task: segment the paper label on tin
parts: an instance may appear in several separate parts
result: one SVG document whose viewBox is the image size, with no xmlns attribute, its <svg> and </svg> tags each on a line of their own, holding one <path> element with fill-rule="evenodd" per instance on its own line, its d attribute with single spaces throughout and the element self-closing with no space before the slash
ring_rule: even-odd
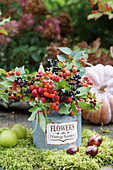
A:
<svg viewBox="0 0 113 170">
<path fill-rule="evenodd" d="M 77 123 L 77 121 L 72 121 L 74 122 L 57 123 L 48 123 L 46 129 L 46 144 L 51 145 L 63 145 L 77 142 L 78 138 Z"/>
</svg>

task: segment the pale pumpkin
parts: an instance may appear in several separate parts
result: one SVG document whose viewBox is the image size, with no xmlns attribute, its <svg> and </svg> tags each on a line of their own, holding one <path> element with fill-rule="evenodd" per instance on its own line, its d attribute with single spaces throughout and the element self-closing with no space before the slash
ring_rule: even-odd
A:
<svg viewBox="0 0 113 170">
<path fill-rule="evenodd" d="M 98 101 L 102 102 L 103 104 L 99 110 L 95 112 L 91 111 L 91 112 L 86 110 L 84 111 L 83 111 L 82 115 L 84 119 L 87 119 L 94 123 L 101 123 L 106 124 L 110 122 L 113 122 L 113 67 L 109 65 L 104 66 L 101 64 L 97 64 L 96 66 L 88 67 L 87 66 L 85 75 L 89 77 L 92 80 L 93 84 L 92 89 L 91 87 L 91 92 L 96 94 L 96 99 L 97 97 Z"/>
</svg>

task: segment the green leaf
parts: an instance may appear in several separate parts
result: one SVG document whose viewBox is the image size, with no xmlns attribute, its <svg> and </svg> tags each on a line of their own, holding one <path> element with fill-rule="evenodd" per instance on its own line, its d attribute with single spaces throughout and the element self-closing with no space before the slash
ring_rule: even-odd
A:
<svg viewBox="0 0 113 170">
<path fill-rule="evenodd" d="M 44 72 L 44 68 L 42 64 L 42 62 L 39 67 L 38 73 L 39 72 L 40 72 L 44 73 L 45 71 Z"/>
<path fill-rule="evenodd" d="M 93 65 L 90 63 L 86 62 L 85 64 L 92 67 Z"/>
<path fill-rule="evenodd" d="M 7 72 L 3 69 L 1 67 L 0 70 L 0 75 L 3 73 L 4 74 Z"/>
<path fill-rule="evenodd" d="M 31 108 L 27 111 L 32 112 L 34 111 L 39 107 L 35 106 Z"/>
<path fill-rule="evenodd" d="M 4 93 L 4 90 L 2 89 L 0 89 L 0 92 Z"/>
<path fill-rule="evenodd" d="M 15 70 L 15 74 L 16 72 L 16 71 L 20 71 L 21 74 L 25 74 L 25 71 L 24 66 L 20 68 L 16 67 Z"/>
<path fill-rule="evenodd" d="M 37 46 L 31 46 L 28 50 L 31 52 L 36 51 L 37 50 Z"/>
<path fill-rule="evenodd" d="M 97 14 L 89 14 L 87 18 L 88 20 L 93 19 L 94 19 L 94 17 L 98 18 L 102 16 L 103 14 L 98 12 Z"/>
<path fill-rule="evenodd" d="M 84 75 L 86 71 L 84 67 L 83 66 L 79 66 L 78 68 L 80 71 L 79 73 L 82 77 Z"/>
<path fill-rule="evenodd" d="M 61 79 L 58 83 L 59 87 L 68 86 L 70 85 L 66 82 L 68 81 L 62 80 Z"/>
<path fill-rule="evenodd" d="M 9 76 L 11 77 L 6 77 L 6 80 L 12 81 L 12 83 L 15 79 L 15 77 L 13 76 Z"/>
<path fill-rule="evenodd" d="M 72 102 L 71 107 L 74 113 L 77 113 L 76 107 L 74 101 L 72 99 Z"/>
<path fill-rule="evenodd" d="M 70 110 L 70 106 L 66 107 L 68 106 L 62 106 L 59 111 L 60 114 L 69 114 L 70 113 L 69 108 Z"/>
<path fill-rule="evenodd" d="M 69 56 L 69 58 L 73 57 L 79 50 L 78 48 L 77 50 L 73 51 Z"/>
<path fill-rule="evenodd" d="M 90 87 L 81 87 L 76 90 L 80 91 L 80 93 L 78 94 L 75 95 L 77 96 L 81 96 L 87 93 L 87 91 L 88 93 L 90 89 L 88 88 Z"/>
<path fill-rule="evenodd" d="M 50 103 L 44 103 L 44 106 L 48 107 L 52 107 L 48 104 Z"/>
<path fill-rule="evenodd" d="M 89 110 L 89 108 L 91 105 L 91 104 L 80 101 L 78 101 L 78 107 L 83 109 L 84 110 Z"/>
<path fill-rule="evenodd" d="M 40 59 L 37 55 L 36 53 L 32 53 L 31 55 L 33 60 L 37 62 L 41 61 L 40 60 Z"/>
<path fill-rule="evenodd" d="M 49 121 L 47 115 L 46 109 L 43 107 L 42 110 L 45 116 L 46 121 L 46 125 L 47 125 Z"/>
<path fill-rule="evenodd" d="M 45 132 L 46 125 L 45 118 L 42 113 L 39 112 L 39 120 L 40 126 L 43 132 Z"/>
<path fill-rule="evenodd" d="M 2 81 L 4 82 L 0 82 L 0 87 L 12 87 L 12 81 Z"/>
<path fill-rule="evenodd" d="M 25 69 L 25 74 L 28 75 L 29 74 L 29 70 Z"/>
<path fill-rule="evenodd" d="M 68 61 L 68 57 L 64 55 L 57 55 L 57 59 L 61 62 L 63 62 L 63 60 L 64 60 Z"/>
<path fill-rule="evenodd" d="M 71 70 L 73 63 L 66 63 L 66 68 L 68 68 L 68 70 Z"/>
<path fill-rule="evenodd" d="M 39 117 L 37 113 L 36 115 L 36 119 L 35 124 L 35 128 L 34 128 L 32 133 L 34 133 L 37 127 L 38 119 Z"/>
<path fill-rule="evenodd" d="M 80 62 L 78 60 L 80 56 L 84 56 L 84 51 L 81 51 L 77 52 L 74 56 L 75 62 L 78 63 Z"/>
<path fill-rule="evenodd" d="M 35 119 L 37 112 L 41 110 L 41 108 L 36 106 L 32 107 L 34 108 L 29 109 L 29 112 L 32 112 L 31 116 L 28 118 L 28 121 L 33 121 Z"/>
<path fill-rule="evenodd" d="M 59 66 L 62 70 L 62 66 L 63 67 L 61 62 L 58 62 L 58 68 Z"/>
<path fill-rule="evenodd" d="M 59 51 L 61 51 L 65 54 L 69 55 L 73 52 L 72 51 L 70 48 L 66 47 L 59 47 L 57 48 L 61 50 Z"/>
<path fill-rule="evenodd" d="M 8 94 L 5 94 L 3 99 L 4 99 L 5 102 L 8 103 L 8 96 L 9 98 Z"/>
<path fill-rule="evenodd" d="M 32 76 L 36 76 L 37 74 L 37 72 L 34 72 L 30 75 Z"/>
<path fill-rule="evenodd" d="M 0 25 L 4 25 L 6 23 L 4 22 L 9 22 L 10 20 L 10 16 L 9 18 L 3 19 L 0 23 Z"/>
<path fill-rule="evenodd" d="M 7 35 L 7 33 L 2 27 L 0 30 L 0 34 L 1 33 L 5 35 Z"/>
</svg>

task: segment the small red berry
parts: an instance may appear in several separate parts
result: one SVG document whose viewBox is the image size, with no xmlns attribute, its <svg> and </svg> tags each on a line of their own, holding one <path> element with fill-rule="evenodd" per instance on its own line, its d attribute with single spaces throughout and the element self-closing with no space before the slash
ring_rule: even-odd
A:
<svg viewBox="0 0 113 170">
<path fill-rule="evenodd" d="M 16 71 L 16 75 L 19 76 L 20 76 L 21 72 L 20 74 L 20 71 Z"/>
<path fill-rule="evenodd" d="M 70 103 L 72 101 L 72 97 L 68 97 L 66 100 L 67 103 Z"/>
<path fill-rule="evenodd" d="M 31 94 L 32 96 L 36 96 L 37 95 L 37 91 L 38 90 L 34 89 Z"/>
</svg>

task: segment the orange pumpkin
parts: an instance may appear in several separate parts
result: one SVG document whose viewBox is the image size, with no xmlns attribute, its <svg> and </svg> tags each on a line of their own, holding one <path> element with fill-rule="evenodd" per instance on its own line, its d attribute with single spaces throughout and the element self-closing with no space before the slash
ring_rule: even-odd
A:
<svg viewBox="0 0 113 170">
<path fill-rule="evenodd" d="M 94 93 L 95 93 L 96 97 L 98 100 L 99 101 L 103 103 L 103 104 L 99 110 L 95 112 L 91 111 L 91 112 L 86 110 L 82 112 L 83 118 L 86 119 L 90 120 L 92 122 L 98 124 L 96 123 L 101 123 L 106 124 L 110 122 L 113 122 L 113 67 L 109 65 L 104 66 L 101 64 L 97 64 L 96 66 L 88 67 L 87 66 L 85 75 L 89 77 L 92 80 L 93 84 L 92 89 L 91 87 L 91 92 Z"/>
</svg>

